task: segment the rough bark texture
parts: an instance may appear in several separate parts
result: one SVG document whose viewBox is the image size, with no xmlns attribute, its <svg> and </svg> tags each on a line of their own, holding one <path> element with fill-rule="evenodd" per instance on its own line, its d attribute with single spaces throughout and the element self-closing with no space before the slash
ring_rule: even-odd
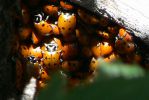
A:
<svg viewBox="0 0 149 100">
<path fill-rule="evenodd" d="M 97 8 L 99 11 L 103 9 L 104 9 L 106 13 L 107 13 L 119 24 L 134 32 L 135 36 L 136 36 L 142 39 L 145 43 L 149 43 L 149 15 L 147 10 L 148 8 L 149 3 L 148 0 L 145 1 L 145 3 L 140 0 L 97 0 L 96 3 L 96 4 L 98 8 Z"/>
<path fill-rule="evenodd" d="M 114 21 L 120 25 L 125 27 L 126 28 L 130 31 L 134 33 L 134 35 L 142 40 L 147 45 L 149 45 L 149 14 L 147 10 L 148 10 L 149 0 L 143 1 L 142 3 L 142 0 L 69 0 L 72 2 L 85 8 L 98 15 L 102 15 L 109 18 L 110 19 Z"/>
<path fill-rule="evenodd" d="M 11 63 L 11 58 L 9 56 L 11 49 L 11 45 L 10 45 L 12 42 L 14 31 L 14 20 L 12 16 L 11 15 L 14 11 L 18 11 L 17 4 L 18 3 L 14 0 L 0 0 L 0 54 L 1 52 L 0 57 L 0 100 L 7 100 L 7 99 L 12 97 L 17 98 L 17 93 L 15 87 L 15 66 L 14 68 L 12 61 Z"/>
</svg>

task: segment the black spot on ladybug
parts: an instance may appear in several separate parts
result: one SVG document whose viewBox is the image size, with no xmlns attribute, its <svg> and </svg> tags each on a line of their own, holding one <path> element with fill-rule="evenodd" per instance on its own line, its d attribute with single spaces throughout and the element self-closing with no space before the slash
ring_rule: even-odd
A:
<svg viewBox="0 0 149 100">
<path fill-rule="evenodd" d="M 44 25 L 46 24 L 42 24 L 42 27 L 46 26 Z"/>
<path fill-rule="evenodd" d="M 24 47 L 22 48 L 26 50 L 26 47 Z"/>
<path fill-rule="evenodd" d="M 44 74 L 44 72 L 40 73 L 43 74 Z"/>
<path fill-rule="evenodd" d="M 70 30 L 71 30 L 71 28 L 67 29 Z"/>
<path fill-rule="evenodd" d="M 95 63 L 95 61 L 92 61 L 92 63 Z"/>
<path fill-rule="evenodd" d="M 130 48 L 129 44 L 127 47 Z"/>
<path fill-rule="evenodd" d="M 51 29 L 49 33 L 53 32 L 52 31 Z"/>
<path fill-rule="evenodd" d="M 46 10 L 49 11 L 48 7 Z"/>
<path fill-rule="evenodd" d="M 66 28 L 62 27 L 63 30 Z"/>
</svg>

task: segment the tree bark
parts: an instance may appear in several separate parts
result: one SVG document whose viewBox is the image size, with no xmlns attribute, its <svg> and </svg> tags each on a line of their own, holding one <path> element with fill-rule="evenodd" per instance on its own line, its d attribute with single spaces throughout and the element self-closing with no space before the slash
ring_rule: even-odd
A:
<svg viewBox="0 0 149 100">
<path fill-rule="evenodd" d="M 120 25 L 124 27 L 132 33 L 134 33 L 134 35 L 142 40 L 145 44 L 149 46 L 149 15 L 148 11 L 149 7 L 149 0 L 141 1 L 143 0 L 71 0 L 71 2 L 75 3 L 80 6 L 85 8 L 98 15 L 102 15 L 114 21 Z"/>
</svg>

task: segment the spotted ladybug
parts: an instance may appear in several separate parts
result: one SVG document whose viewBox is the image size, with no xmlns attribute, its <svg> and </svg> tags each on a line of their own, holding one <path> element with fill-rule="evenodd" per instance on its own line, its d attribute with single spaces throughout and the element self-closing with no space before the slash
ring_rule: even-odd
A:
<svg viewBox="0 0 149 100">
<path fill-rule="evenodd" d="M 35 17 L 34 20 L 34 25 L 35 29 L 40 33 L 38 34 L 44 35 L 42 36 L 50 35 L 52 31 L 52 28 L 50 24 L 46 21 L 48 19 L 43 19 L 44 13 L 39 14 L 41 13 L 38 14 L 33 16 Z"/>
<path fill-rule="evenodd" d="M 61 60 L 61 50 L 62 52 L 61 47 L 61 43 L 59 39 L 55 38 L 54 39 L 49 42 L 50 43 L 44 43 L 44 44 L 41 49 L 42 49 L 43 57 L 43 65 L 44 65 L 50 69 L 56 69 L 60 66 Z"/>
<path fill-rule="evenodd" d="M 73 14 L 65 13 L 61 13 L 61 14 L 58 19 L 58 26 L 60 30 L 60 31 L 64 37 L 68 37 L 67 36 L 72 34 L 76 26 L 76 16 Z"/>
<path fill-rule="evenodd" d="M 95 44 L 92 45 L 91 49 L 93 54 L 96 58 L 108 55 L 112 53 L 113 49 L 112 45 L 108 42 L 97 42 L 96 40 Z"/>
<path fill-rule="evenodd" d="M 32 44 L 29 48 L 29 55 L 32 57 L 38 58 L 42 58 L 42 52 L 40 48 L 41 47 L 34 47 Z"/>
<path fill-rule="evenodd" d="M 60 1 L 60 3 L 61 7 L 65 10 L 73 10 L 74 8 L 74 6 L 70 4 L 68 4 L 68 3 L 64 1 Z"/>
<path fill-rule="evenodd" d="M 130 36 L 130 32 L 129 34 L 125 29 L 121 28 L 120 30 L 119 28 L 118 38 L 128 42 L 132 42 L 133 40 L 131 34 Z"/>
<path fill-rule="evenodd" d="M 45 13 L 50 16 L 58 17 L 58 12 L 59 8 L 57 6 L 51 5 L 45 5 L 43 8 L 44 13 Z"/>
<path fill-rule="evenodd" d="M 76 56 L 77 58 L 78 52 L 78 45 L 74 43 L 66 43 L 68 44 L 64 44 L 64 46 L 62 48 L 62 58 L 63 60 L 67 60 L 74 59 Z M 71 53 L 70 54 L 70 52 L 71 52 Z"/>
</svg>

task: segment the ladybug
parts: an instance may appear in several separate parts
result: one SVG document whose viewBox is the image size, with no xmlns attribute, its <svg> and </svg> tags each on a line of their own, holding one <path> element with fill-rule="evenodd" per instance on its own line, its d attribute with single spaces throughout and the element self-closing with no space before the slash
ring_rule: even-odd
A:
<svg viewBox="0 0 149 100">
<path fill-rule="evenodd" d="M 96 58 L 104 56 L 106 56 L 112 53 L 113 49 L 112 45 L 108 42 L 104 41 L 106 42 L 101 42 L 95 41 L 91 47 L 92 52 L 95 57 Z"/>
<path fill-rule="evenodd" d="M 89 45 L 90 41 L 89 43 L 90 39 L 90 36 L 85 33 L 87 32 L 84 32 L 84 31 L 80 29 L 76 29 L 76 36 L 79 43 L 80 44 L 85 46 Z M 88 42 L 87 43 L 87 41 L 88 41 Z"/>
<path fill-rule="evenodd" d="M 99 24 L 99 21 L 97 17 L 96 19 L 96 17 L 91 15 L 84 11 L 80 9 L 77 10 L 79 11 L 77 11 L 79 16 L 83 22 L 84 22 L 91 25 L 95 25 Z"/>
<path fill-rule="evenodd" d="M 30 38 L 32 31 L 32 29 L 30 27 L 26 26 L 19 28 L 19 37 L 21 40 L 25 40 L 29 38 Z"/>
<path fill-rule="evenodd" d="M 33 44 L 37 44 L 40 43 L 40 42 L 42 38 L 42 37 L 39 36 L 39 35 L 34 32 L 32 32 L 32 37 L 31 37 Z"/>
<path fill-rule="evenodd" d="M 49 74 L 48 74 L 46 70 L 42 69 L 41 69 L 39 73 L 39 77 L 37 78 L 38 82 L 37 80 L 37 85 L 39 89 L 43 88 L 47 86 L 47 83 L 45 83 L 51 79 L 51 78 Z"/>
<path fill-rule="evenodd" d="M 47 70 L 41 69 L 39 73 L 40 73 L 39 81 L 40 80 L 44 82 L 50 79 L 50 78 L 47 72 L 45 71 Z"/>
<path fill-rule="evenodd" d="M 52 33 L 55 35 L 60 35 L 60 31 L 57 25 L 55 24 L 50 24 L 52 28 Z"/>
<path fill-rule="evenodd" d="M 46 15 L 43 13 L 40 14 L 40 13 L 36 15 L 34 15 L 34 26 L 36 30 L 37 30 L 40 35 L 44 36 L 48 36 L 52 34 L 59 35 L 60 34 L 58 26 L 55 24 L 51 24 L 46 20 L 48 20 L 48 16 L 44 16 Z M 43 18 L 46 17 L 45 19 Z"/>
<path fill-rule="evenodd" d="M 75 43 L 66 43 L 68 44 L 64 44 L 64 46 L 62 48 L 62 59 L 64 60 L 75 59 L 73 58 L 77 57 L 78 53 L 78 45 Z"/>
<path fill-rule="evenodd" d="M 105 32 L 99 30 L 98 32 L 97 30 L 97 34 L 101 37 L 105 39 L 107 39 L 111 38 L 109 33 Z"/>
<path fill-rule="evenodd" d="M 42 45 L 43 60 L 43 65 L 44 65 L 50 69 L 56 69 L 60 66 L 61 60 L 61 50 L 62 52 L 61 48 L 62 46 L 60 40 L 56 38 L 52 39 L 49 43 L 44 43 L 43 47 Z"/>
<path fill-rule="evenodd" d="M 29 55 L 29 50 L 28 46 L 24 45 L 20 45 L 19 49 L 19 53 L 23 58 L 27 58 Z"/>
<path fill-rule="evenodd" d="M 37 58 L 42 58 L 42 52 L 40 47 L 34 47 L 32 44 L 29 48 L 29 56 Z"/>
<path fill-rule="evenodd" d="M 61 7 L 65 10 L 73 10 L 74 8 L 74 6 L 64 1 L 60 1 L 60 3 Z"/>
<path fill-rule="evenodd" d="M 117 39 L 119 40 L 116 40 L 115 45 L 115 47 L 118 53 L 122 54 L 131 53 L 134 51 L 135 51 L 135 44 L 133 42 L 129 42 L 121 40 Z"/>
<path fill-rule="evenodd" d="M 114 61 L 119 58 L 117 54 L 113 53 L 103 59 L 105 62 L 110 62 Z"/>
<path fill-rule="evenodd" d="M 52 31 L 52 27 L 51 26 L 47 21 L 48 16 L 47 18 L 46 16 L 46 19 L 43 19 L 44 15 L 44 13 L 40 13 L 36 15 L 34 15 L 34 25 L 35 29 L 39 32 L 39 34 L 44 36 L 49 35 L 50 35 Z"/>
<path fill-rule="evenodd" d="M 73 32 L 76 26 L 76 16 L 73 14 L 65 13 L 61 13 L 61 14 L 58 19 L 58 26 L 62 35 L 65 37 L 70 38 L 68 36 L 72 35 Z"/>
<path fill-rule="evenodd" d="M 82 62 L 77 60 L 71 60 L 67 61 L 63 61 L 61 66 L 62 70 L 62 72 L 63 70 L 65 74 L 69 75 L 69 74 L 74 72 L 78 70 L 80 70 L 78 69 L 82 66 Z"/>
<path fill-rule="evenodd" d="M 57 18 L 58 16 L 58 12 L 59 8 L 57 6 L 51 5 L 45 5 L 43 8 L 44 13 L 45 13 L 50 16 L 53 16 Z"/>
<path fill-rule="evenodd" d="M 130 32 L 129 34 L 125 29 L 121 28 L 120 30 L 119 28 L 118 38 L 123 40 L 127 42 L 132 42 L 133 40 L 131 34 L 130 36 Z"/>
</svg>

